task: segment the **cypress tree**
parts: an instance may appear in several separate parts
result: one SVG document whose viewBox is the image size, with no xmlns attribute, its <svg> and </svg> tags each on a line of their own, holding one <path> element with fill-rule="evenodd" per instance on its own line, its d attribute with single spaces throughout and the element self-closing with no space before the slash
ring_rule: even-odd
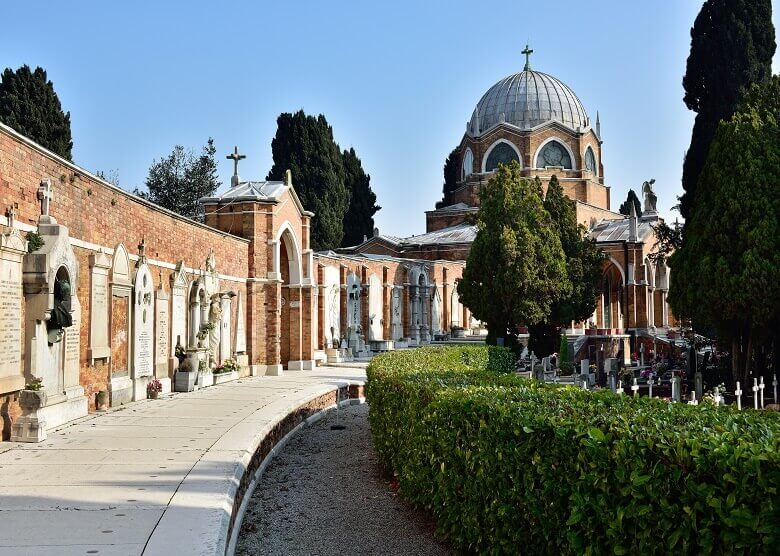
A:
<svg viewBox="0 0 780 556">
<path fill-rule="evenodd" d="M 619 213 L 627 216 L 630 215 L 630 206 L 632 202 L 634 205 L 637 217 L 641 217 L 642 213 L 641 207 L 641 203 L 636 193 L 633 189 L 629 189 L 626 200 L 620 205 L 619 209 Z"/>
<path fill-rule="evenodd" d="M 437 203 L 437 209 L 452 204 L 451 194 L 456 188 L 456 184 L 458 181 L 458 166 L 457 161 L 459 148 L 455 147 L 450 153 L 446 159 L 443 168 L 444 183 L 443 186 L 443 200 Z"/>
<path fill-rule="evenodd" d="M 350 195 L 350 202 L 344 218 L 344 237 L 342 241 L 342 246 L 352 246 L 361 243 L 364 237 L 372 237 L 374 226 L 373 216 L 380 208 L 376 203 L 377 198 L 370 185 L 370 176 L 364 172 L 361 161 L 356 154 L 354 148 L 342 152 L 345 175 L 345 183 Z"/>
<path fill-rule="evenodd" d="M 685 91 L 684 102 L 689 109 L 697 113 L 692 134 L 691 142 L 684 161 L 682 183 L 685 192 L 681 199 L 681 215 L 687 219 L 696 200 L 699 177 L 719 121 L 730 119 L 736 109 L 743 91 L 753 83 L 763 83 L 771 77 L 771 62 L 776 48 L 775 33 L 771 18 L 772 12 L 771 0 L 706 0 L 691 29 L 691 48 L 683 83 Z"/>
<path fill-rule="evenodd" d="M 70 113 L 64 113 L 52 82 L 47 79 L 46 71 L 39 67 L 32 71 L 29 66 L 24 65 L 16 71 L 6 67 L 0 82 L 0 121 L 65 159 L 71 160 L 73 147 L 70 124 Z"/>
<path fill-rule="evenodd" d="M 332 129 L 323 115 L 316 117 L 307 115 L 301 110 L 295 113 L 282 113 L 277 120 L 277 131 L 272 143 L 273 165 L 268 175 L 268 180 L 283 180 L 286 170 L 291 170 L 296 191 L 304 207 L 317 215 L 312 219 L 311 236 L 311 247 L 316 250 L 338 249 L 344 236 L 344 217 L 350 203 L 350 194 L 345 184 L 344 162 L 340 148 L 334 141 Z"/>
<path fill-rule="evenodd" d="M 777 342 L 777 331 L 780 324 L 780 208 L 777 186 L 780 181 L 780 75 L 761 86 L 754 85 L 748 93 L 743 105 L 730 121 L 720 123 L 699 181 L 708 185 L 699 191 L 685 230 L 682 246 L 668 258 L 671 275 L 669 300 L 675 315 L 692 319 L 697 328 L 714 325 L 725 344 L 731 343 L 732 368 L 735 378 L 745 384 L 750 370 L 754 369 L 753 354 L 759 352 L 768 353 L 773 342 Z"/>
<path fill-rule="evenodd" d="M 560 241 L 565 258 L 565 267 L 570 288 L 562 289 L 551 305 L 548 315 L 537 323 L 529 323 L 529 349 L 534 351 L 537 356 L 544 357 L 556 351 L 560 344 L 561 331 L 573 321 L 583 321 L 594 313 L 602 271 L 603 255 L 596 245 L 595 241 L 587 237 L 587 230 L 577 222 L 574 202 L 566 196 L 556 175 L 551 177 L 544 202 L 544 207 L 550 216 L 553 228 Z"/>
<path fill-rule="evenodd" d="M 542 199 L 541 183 L 538 179 L 531 181 L 521 177 L 519 164 L 514 160 L 510 165 L 499 165 L 499 170 L 479 192 L 481 204 L 477 214 L 477 234 L 470 250 L 462 278 L 456 283 L 461 302 L 469 308 L 474 316 L 487 324 L 488 330 L 487 342 L 495 345 L 497 338 L 505 338 L 505 345 L 518 350 L 517 325 L 539 323 L 548 317 L 554 302 L 571 290 L 566 268 L 566 260 L 557 231 Z"/>
</svg>

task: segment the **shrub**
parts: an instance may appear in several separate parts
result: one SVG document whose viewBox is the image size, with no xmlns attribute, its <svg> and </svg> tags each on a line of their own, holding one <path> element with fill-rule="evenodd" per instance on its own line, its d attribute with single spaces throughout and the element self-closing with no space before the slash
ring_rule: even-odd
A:
<svg viewBox="0 0 780 556">
<path fill-rule="evenodd" d="M 371 427 L 380 461 L 397 474 L 402 495 L 416 507 L 433 512 L 441 532 L 459 549 L 477 552 L 508 553 L 686 553 L 772 553 L 780 541 L 780 507 L 775 500 L 780 477 L 780 414 L 671 403 L 656 399 L 618 396 L 609 391 L 593 392 L 556 385 L 549 385 L 491 371 L 489 354 L 466 353 L 463 348 L 439 348 L 389 353 L 374 359 L 368 367 L 367 394 Z"/>
</svg>

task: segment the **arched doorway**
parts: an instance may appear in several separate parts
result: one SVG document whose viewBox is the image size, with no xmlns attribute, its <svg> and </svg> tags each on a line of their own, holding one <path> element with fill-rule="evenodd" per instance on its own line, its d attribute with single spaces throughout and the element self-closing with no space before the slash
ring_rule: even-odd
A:
<svg viewBox="0 0 780 556">
<path fill-rule="evenodd" d="M 301 315 L 301 257 L 297 241 L 290 227 L 286 225 L 279 236 L 278 247 L 277 266 L 281 281 L 279 336 L 279 351 L 280 363 L 289 369 L 291 361 L 300 362 L 301 358 L 302 320 Z"/>
<path fill-rule="evenodd" d="M 616 264 L 610 263 L 605 270 L 602 280 L 602 289 L 601 298 L 599 303 L 601 328 L 609 329 L 618 328 L 623 328 L 622 309 L 622 276 Z"/>
</svg>

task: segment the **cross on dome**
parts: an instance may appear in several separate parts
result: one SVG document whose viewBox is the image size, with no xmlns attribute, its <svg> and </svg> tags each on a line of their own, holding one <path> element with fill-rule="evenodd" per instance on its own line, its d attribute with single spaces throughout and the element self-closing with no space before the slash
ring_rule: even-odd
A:
<svg viewBox="0 0 780 556">
<path fill-rule="evenodd" d="M 246 158 L 246 155 L 240 154 L 237 146 L 234 147 L 234 152 L 226 156 L 227 159 L 233 160 L 234 166 L 234 173 L 231 179 L 231 186 L 236 186 L 240 182 L 240 178 L 238 172 L 238 165 L 239 161 Z"/>
<path fill-rule="evenodd" d="M 520 53 L 525 55 L 526 56 L 526 60 L 524 68 L 524 71 L 529 71 L 531 70 L 530 59 L 530 55 L 535 51 L 532 49 L 530 49 L 528 44 L 527 43 L 525 49 Z"/>
</svg>

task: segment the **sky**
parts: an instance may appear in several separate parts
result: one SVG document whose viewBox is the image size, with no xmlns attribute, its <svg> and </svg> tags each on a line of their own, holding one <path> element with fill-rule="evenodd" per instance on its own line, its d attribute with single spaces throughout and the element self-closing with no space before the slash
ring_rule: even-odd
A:
<svg viewBox="0 0 780 556">
<path fill-rule="evenodd" d="M 644 180 L 655 178 L 660 212 L 673 221 L 684 153 L 689 144 L 694 114 L 684 107 L 682 81 L 690 45 L 690 30 L 702 0 L 613 1 L 406 1 L 234 1 L 230 3 L 191 1 L 124 2 L 39 0 L 33 3 L 7 2 L 2 11 L 5 23 L 0 39 L 0 66 L 15 68 L 23 64 L 46 68 L 65 110 L 71 112 L 74 162 L 88 170 L 116 173 L 123 188 L 142 187 L 151 162 L 170 153 L 176 143 L 199 151 L 210 136 L 215 139 L 223 191 L 229 185 L 233 163 L 224 158 L 236 144 L 247 157 L 239 166 L 242 179 L 264 180 L 272 163 L 270 146 L 279 113 L 299 110 L 325 115 L 341 148 L 355 147 L 383 209 L 374 218 L 382 233 L 404 236 L 425 232 L 425 214 L 441 197 L 443 159 L 460 142 L 476 102 L 497 80 L 523 69 L 525 43 L 533 47 L 532 67 L 559 78 L 577 93 L 593 122 L 600 112 L 606 185 L 611 186 L 613 210 L 625 199 L 629 187 L 639 191 Z M 772 70 L 780 71 L 777 54 Z"/>
</svg>

